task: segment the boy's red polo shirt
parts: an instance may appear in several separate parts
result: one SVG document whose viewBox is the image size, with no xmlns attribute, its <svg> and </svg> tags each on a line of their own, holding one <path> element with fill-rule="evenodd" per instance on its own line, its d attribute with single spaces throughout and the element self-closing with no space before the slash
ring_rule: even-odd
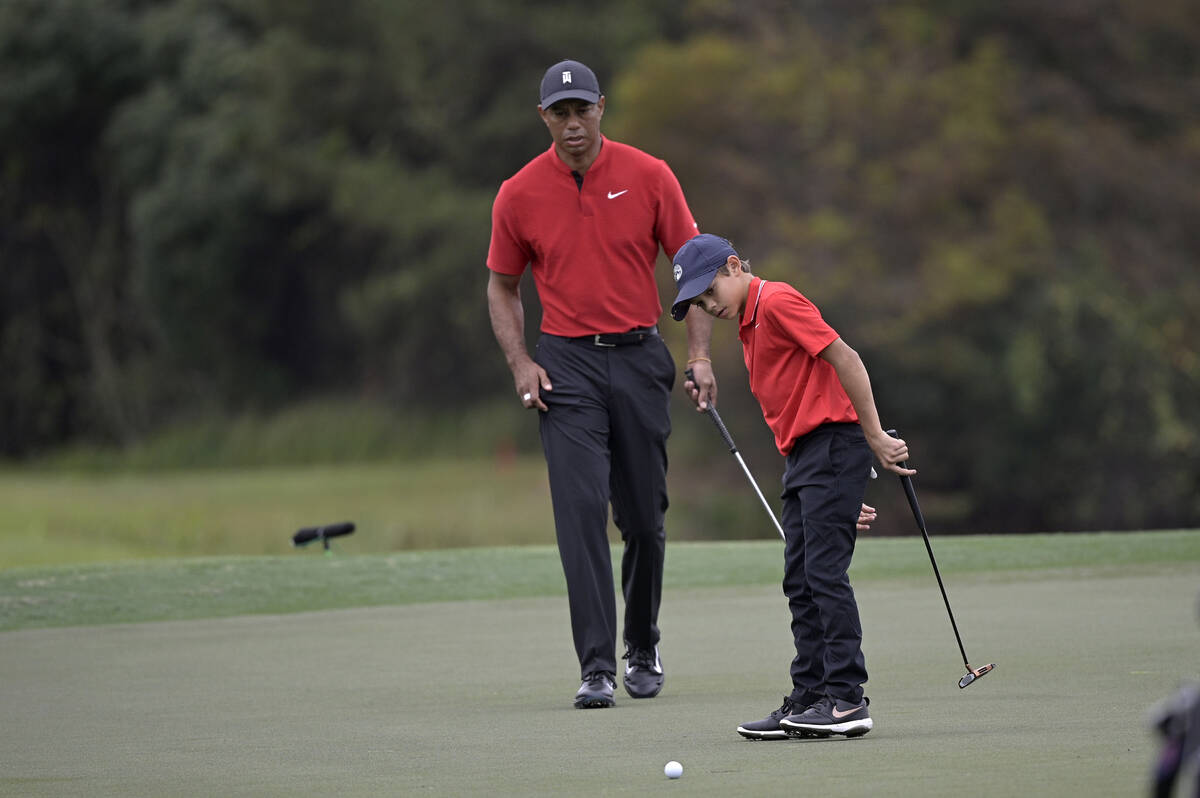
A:
<svg viewBox="0 0 1200 798">
<path fill-rule="evenodd" d="M 655 326 L 662 312 L 654 270 L 660 243 L 670 258 L 697 230 L 679 183 L 665 162 L 633 147 L 605 138 L 599 155 L 584 176 L 582 189 L 552 146 L 501 185 L 492 211 L 492 237 L 486 266 L 500 274 L 519 275 L 530 266 L 543 310 L 541 332 L 572 337 Z"/>
<path fill-rule="evenodd" d="M 832 365 L 819 357 L 819 353 L 840 337 L 823 319 L 818 309 L 792 286 L 781 282 L 768 282 L 756 277 L 751 282 L 739 329 L 752 391 L 761 405 L 766 422 L 773 432 L 779 451 L 786 457 L 797 438 L 825 423 L 858 422 L 858 417 Z"/>
</svg>

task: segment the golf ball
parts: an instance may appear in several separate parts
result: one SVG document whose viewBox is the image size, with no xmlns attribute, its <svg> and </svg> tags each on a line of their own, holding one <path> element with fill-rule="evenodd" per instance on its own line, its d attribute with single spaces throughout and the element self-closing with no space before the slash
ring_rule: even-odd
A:
<svg viewBox="0 0 1200 798">
<path fill-rule="evenodd" d="M 683 772 L 683 767 L 679 762 L 671 760 L 664 766 L 664 773 L 668 779 L 677 779 L 681 777 Z"/>
</svg>

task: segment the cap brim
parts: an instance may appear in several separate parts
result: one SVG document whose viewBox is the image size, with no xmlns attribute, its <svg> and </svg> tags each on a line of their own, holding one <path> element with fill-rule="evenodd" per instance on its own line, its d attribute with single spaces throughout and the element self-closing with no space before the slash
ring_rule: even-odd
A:
<svg viewBox="0 0 1200 798">
<path fill-rule="evenodd" d="M 705 273 L 697 275 L 680 285 L 676 299 L 672 305 L 671 315 L 674 320 L 682 321 L 687 314 L 691 301 L 708 289 L 712 283 L 714 276 L 725 260 L 721 260 L 716 263 Z"/>
<path fill-rule="evenodd" d="M 577 89 L 570 89 L 563 91 L 557 92 L 541 99 L 541 108 L 548 109 L 555 103 L 567 99 L 580 99 L 592 104 L 598 104 L 600 97 L 598 93 Z"/>
</svg>

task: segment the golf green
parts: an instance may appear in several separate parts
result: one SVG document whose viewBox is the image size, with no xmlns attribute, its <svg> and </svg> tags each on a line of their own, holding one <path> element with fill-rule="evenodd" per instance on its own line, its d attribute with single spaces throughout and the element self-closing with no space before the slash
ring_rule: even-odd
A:
<svg viewBox="0 0 1200 798">
<path fill-rule="evenodd" d="M 997 669 L 964 691 L 956 687 L 963 665 L 934 579 L 857 579 L 875 729 L 861 739 L 749 742 L 735 734 L 737 723 L 762 717 L 782 703 L 791 648 L 787 609 L 777 586 L 722 586 L 667 589 L 661 616 L 666 687 L 657 699 L 634 701 L 620 693 L 613 709 L 576 711 L 570 705 L 578 680 L 562 596 L 425 604 L 216 619 L 20 630 L 0 633 L 0 796 L 233 796 L 520 795 L 1127 796 L 1145 793 L 1157 745 L 1145 722 L 1149 708 L 1195 674 L 1200 655 L 1195 564 L 1089 569 L 957 574 L 947 585 L 972 666 L 996 661 Z M 683 778 L 669 782 L 662 768 L 672 758 L 683 764 Z"/>
</svg>

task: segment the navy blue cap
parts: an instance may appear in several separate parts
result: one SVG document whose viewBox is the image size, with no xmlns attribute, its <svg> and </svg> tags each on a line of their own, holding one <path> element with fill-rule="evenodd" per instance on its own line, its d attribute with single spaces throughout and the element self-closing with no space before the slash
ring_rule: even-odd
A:
<svg viewBox="0 0 1200 798">
<path fill-rule="evenodd" d="M 673 275 L 678 288 L 678 294 L 670 312 L 674 320 L 682 321 L 687 314 L 691 301 L 709 288 L 718 269 L 727 262 L 729 256 L 738 254 L 728 240 L 711 234 L 700 234 L 692 238 L 681 247 L 674 257 Z"/>
<path fill-rule="evenodd" d="M 601 95 L 597 79 L 592 70 L 580 62 L 572 60 L 564 60 L 550 67 L 546 72 L 542 80 L 540 90 L 540 107 L 547 109 L 556 102 L 566 99 L 580 99 L 593 104 L 598 103 Z"/>
</svg>

